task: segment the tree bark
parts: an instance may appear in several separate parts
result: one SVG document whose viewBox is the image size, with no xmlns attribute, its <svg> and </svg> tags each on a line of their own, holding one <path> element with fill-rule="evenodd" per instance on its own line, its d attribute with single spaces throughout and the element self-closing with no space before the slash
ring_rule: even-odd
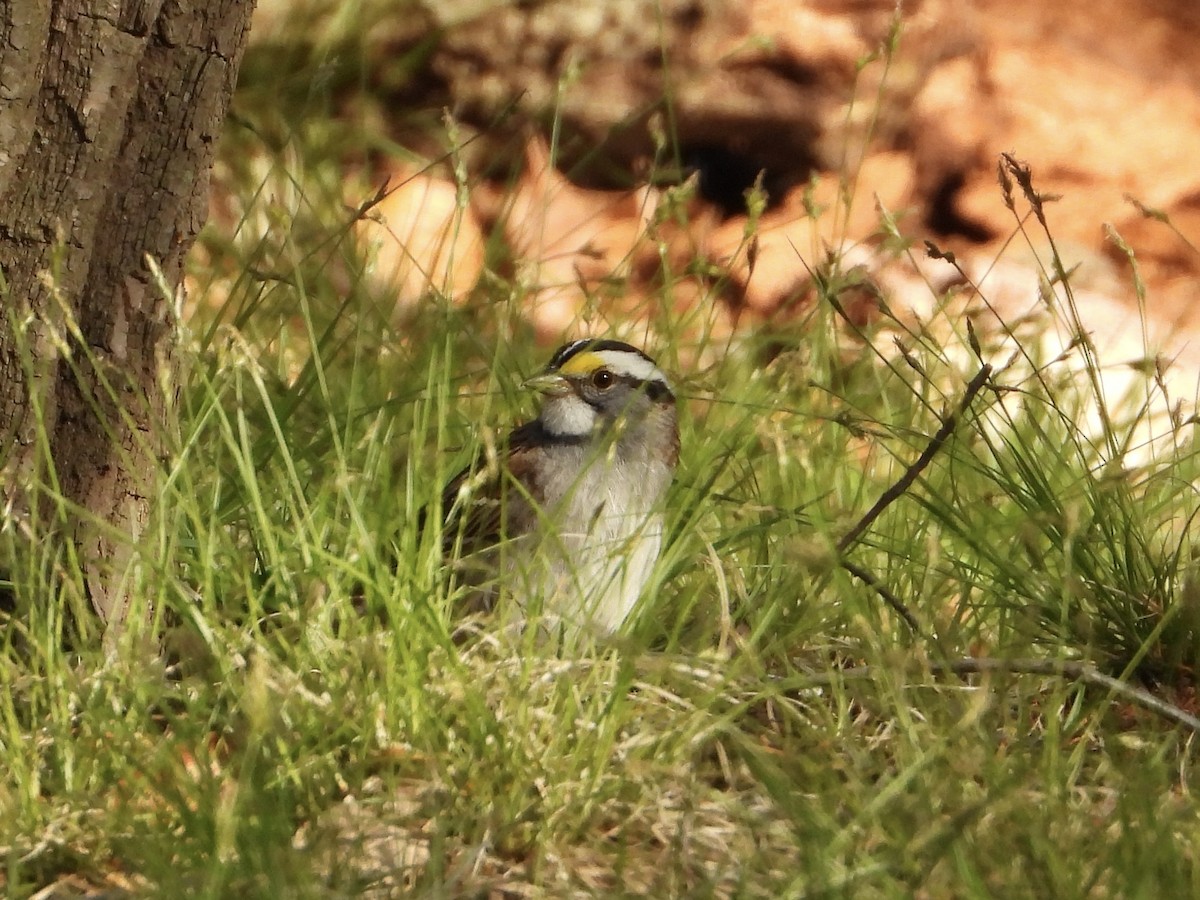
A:
<svg viewBox="0 0 1200 900">
<path fill-rule="evenodd" d="M 77 544 L 93 606 L 113 634 L 130 614 L 126 575 L 149 516 L 151 488 L 166 449 L 172 402 L 173 306 L 187 253 L 207 215 L 208 175 L 246 41 L 254 0 L 0 0 L 0 299 L 0 457 L 6 506 L 45 523 L 47 510 Z"/>
</svg>

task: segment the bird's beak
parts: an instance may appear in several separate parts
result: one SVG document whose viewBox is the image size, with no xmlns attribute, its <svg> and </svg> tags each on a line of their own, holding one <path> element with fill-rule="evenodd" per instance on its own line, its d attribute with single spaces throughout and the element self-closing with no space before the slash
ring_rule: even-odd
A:
<svg viewBox="0 0 1200 900">
<path fill-rule="evenodd" d="M 524 387 L 549 396 L 564 396 L 572 391 L 570 384 L 564 376 L 557 372 L 546 372 L 530 378 L 523 383 Z"/>
</svg>

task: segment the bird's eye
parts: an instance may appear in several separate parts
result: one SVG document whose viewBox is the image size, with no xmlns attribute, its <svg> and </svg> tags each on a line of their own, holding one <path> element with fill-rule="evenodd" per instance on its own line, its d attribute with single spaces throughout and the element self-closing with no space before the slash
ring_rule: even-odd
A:
<svg viewBox="0 0 1200 900">
<path fill-rule="evenodd" d="M 606 390 L 612 386 L 616 379 L 612 372 L 606 369 L 599 369 L 593 375 L 591 380 L 594 387 L 600 390 Z"/>
</svg>

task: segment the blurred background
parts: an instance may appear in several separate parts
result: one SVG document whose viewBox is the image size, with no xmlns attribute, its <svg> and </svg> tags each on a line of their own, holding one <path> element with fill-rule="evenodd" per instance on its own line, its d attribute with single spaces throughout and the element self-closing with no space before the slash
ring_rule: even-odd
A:
<svg viewBox="0 0 1200 900">
<path fill-rule="evenodd" d="M 353 254 L 394 322 L 436 294 L 453 302 L 469 296 L 486 276 L 520 288 L 521 318 L 548 344 L 572 332 L 602 329 L 612 318 L 646 315 L 645 298 L 669 285 L 672 306 L 720 332 L 796 317 L 811 299 L 811 270 L 830 252 L 868 272 L 896 308 L 928 308 L 931 291 L 962 277 L 941 265 L 895 268 L 896 242 L 936 241 L 975 281 L 992 274 L 992 300 L 1013 316 L 1036 294 L 1043 239 L 1012 241 L 1018 223 L 996 180 L 1001 152 L 1029 164 L 1063 259 L 1093 299 L 1083 313 L 1089 328 L 1118 333 L 1138 304 L 1133 264 L 1109 227 L 1135 252 L 1153 336 L 1165 343 L 1194 328 L 1200 220 L 1200 7 L 1190 0 L 1102 0 L 1045 4 L 1031 0 L 908 0 L 900 11 L 887 0 L 620 0 L 530 3 L 261 0 L 214 194 L 213 222 L 224 231 L 247 214 L 234 185 L 313 194 L 315 184 L 359 212 Z M 750 247 L 745 193 L 761 174 L 763 210 L 753 210 L 755 239 Z M 276 150 L 293 161 L 279 185 L 268 186 Z M 881 228 L 881 210 L 894 217 L 895 229 Z"/>
</svg>

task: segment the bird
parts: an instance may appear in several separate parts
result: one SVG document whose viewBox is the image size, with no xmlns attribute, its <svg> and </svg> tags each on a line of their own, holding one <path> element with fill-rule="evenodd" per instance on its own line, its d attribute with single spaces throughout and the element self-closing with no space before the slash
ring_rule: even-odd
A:
<svg viewBox="0 0 1200 900">
<path fill-rule="evenodd" d="M 680 443 L 676 399 L 668 379 L 650 356 L 628 343 L 606 339 L 584 339 L 567 343 L 555 352 L 544 370 L 524 384 L 543 398 L 537 418 L 513 429 L 498 451 L 483 453 L 447 483 L 441 497 L 443 553 L 489 609 L 507 595 L 515 597 L 520 621 L 537 617 L 543 629 L 561 628 L 561 633 L 607 636 L 618 630 L 633 610 L 659 556 L 664 534 L 663 501 L 678 466 Z"/>
</svg>

